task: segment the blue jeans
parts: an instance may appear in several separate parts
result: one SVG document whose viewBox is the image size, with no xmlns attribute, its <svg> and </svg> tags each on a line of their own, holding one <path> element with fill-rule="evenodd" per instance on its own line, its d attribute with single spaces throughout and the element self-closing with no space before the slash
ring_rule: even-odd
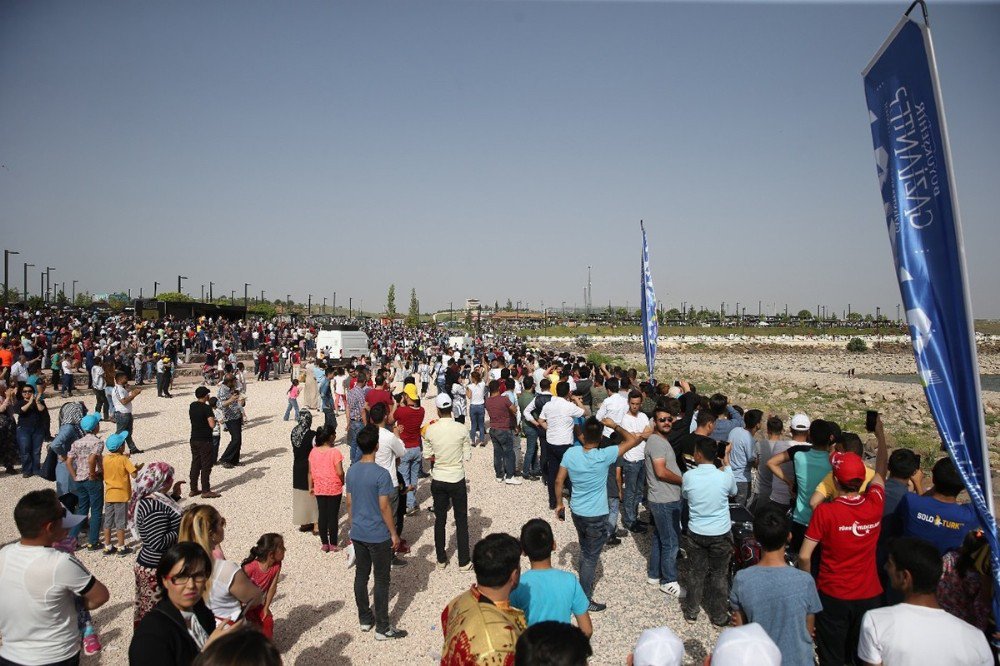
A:
<svg viewBox="0 0 1000 666">
<path fill-rule="evenodd" d="M 626 527 L 633 525 L 637 519 L 639 504 L 642 498 L 645 484 L 645 469 L 643 461 L 634 462 L 623 460 L 622 467 L 624 490 L 622 505 L 622 513 L 623 521 Z"/>
<path fill-rule="evenodd" d="M 56 465 L 56 490 L 57 496 L 62 496 L 68 493 L 77 494 L 77 483 L 70 473 L 65 462 L 59 460 Z"/>
<path fill-rule="evenodd" d="M 284 417 L 283 421 L 288 421 L 290 413 L 294 410 L 295 415 L 295 419 L 298 420 L 299 416 L 299 408 L 297 400 L 293 398 L 289 398 L 288 403 Z"/>
<path fill-rule="evenodd" d="M 473 444 L 480 443 L 485 443 L 486 439 L 485 418 L 485 404 L 470 405 L 469 412 L 471 427 L 470 437 Z"/>
<path fill-rule="evenodd" d="M 508 429 L 501 429 L 491 428 L 489 432 L 493 444 L 494 460 L 494 468 L 495 474 L 498 479 L 502 478 L 507 479 L 513 478 L 515 474 L 516 458 L 514 451 L 514 436 L 512 431 Z"/>
<path fill-rule="evenodd" d="M 16 431 L 16 435 L 20 456 L 22 469 L 22 473 L 26 475 L 37 475 L 41 470 L 41 466 L 40 457 L 44 434 L 42 428 L 24 428 L 18 427 Z"/>
<path fill-rule="evenodd" d="M 121 412 L 116 414 L 116 434 L 127 431 L 128 435 L 126 439 L 126 444 L 130 452 L 135 452 L 137 448 L 133 438 L 134 430 L 133 426 L 134 422 L 134 418 L 132 413 Z"/>
<path fill-rule="evenodd" d="M 399 472 L 407 486 L 416 486 L 417 484 L 422 463 L 421 450 L 419 446 L 415 447 L 407 448 L 401 459 L 399 467 Z M 408 491 L 406 497 L 406 506 L 408 510 L 416 507 L 416 500 L 415 491 Z"/>
<path fill-rule="evenodd" d="M 617 529 L 617 524 L 619 516 L 619 508 L 620 502 L 618 497 L 609 497 L 608 500 L 609 505 L 608 524 L 608 538 L 614 536 Z"/>
<path fill-rule="evenodd" d="M 360 421 L 350 420 L 348 428 L 348 440 L 350 451 L 350 459 L 352 464 L 356 463 L 360 459 L 361 455 L 360 451 L 357 445 L 357 436 L 365 425 Z"/>
<path fill-rule="evenodd" d="M 88 480 L 77 483 L 76 493 L 79 499 L 76 513 L 80 515 L 87 515 L 89 508 L 88 543 L 98 546 L 104 502 L 103 485 L 102 480 Z"/>
<path fill-rule="evenodd" d="M 580 546 L 579 573 L 580 584 L 588 599 L 592 600 L 597 564 L 602 549 L 607 539 L 607 515 L 588 517 L 580 516 L 574 513 L 572 517 L 577 533 Z"/>
<path fill-rule="evenodd" d="M 537 428 L 525 420 L 522 420 L 522 429 L 524 433 L 526 442 L 526 448 L 522 471 L 524 476 L 537 475 L 541 475 L 540 458 L 538 449 L 539 437 Z"/>
<path fill-rule="evenodd" d="M 648 578 L 659 578 L 660 584 L 678 581 L 677 556 L 679 547 L 681 502 L 679 501 L 665 503 L 649 502 L 648 506 L 653 520 L 652 544 L 648 568 Z"/>
</svg>

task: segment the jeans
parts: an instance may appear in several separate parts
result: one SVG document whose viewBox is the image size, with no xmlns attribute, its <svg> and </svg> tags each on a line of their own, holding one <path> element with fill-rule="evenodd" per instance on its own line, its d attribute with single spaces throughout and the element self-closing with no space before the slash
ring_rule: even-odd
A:
<svg viewBox="0 0 1000 666">
<path fill-rule="evenodd" d="M 96 400 L 96 404 L 94 410 L 95 413 L 102 415 L 104 419 L 108 419 L 110 406 L 104 389 L 93 389 Z"/>
<path fill-rule="evenodd" d="M 240 417 L 235 419 L 226 421 L 226 425 L 231 438 L 230 442 L 220 459 L 220 463 L 224 464 L 237 465 L 240 457 L 242 441 L 242 431 L 243 419 Z"/>
<path fill-rule="evenodd" d="M 190 446 L 192 457 L 189 477 L 191 492 L 199 490 L 199 478 L 201 492 L 211 492 L 210 477 L 215 460 L 215 452 L 211 440 L 190 440 Z"/>
<path fill-rule="evenodd" d="M 322 544 L 336 546 L 338 542 L 339 510 L 342 498 L 342 495 L 316 495 L 317 506 L 318 510 L 318 529 Z"/>
<path fill-rule="evenodd" d="M 109 386 L 104 389 L 105 394 L 105 398 L 108 405 L 109 417 L 115 420 L 117 414 L 112 397 L 113 387 Z"/>
<path fill-rule="evenodd" d="M 458 560 L 460 567 L 470 563 L 469 535 L 468 530 L 468 499 L 466 483 L 464 479 L 456 482 L 431 481 L 431 491 L 435 516 L 434 532 L 437 561 L 443 563 L 447 562 L 445 530 L 449 508 L 453 505 L 457 535 L 457 542 Z"/>
<path fill-rule="evenodd" d="M 380 543 L 368 543 L 354 540 L 356 563 L 354 586 L 354 592 L 360 624 L 365 625 L 375 624 L 376 633 L 385 633 L 390 629 L 388 610 L 390 571 L 392 552 L 390 539 Z M 369 601 L 368 581 L 373 568 L 374 570 L 374 616 Z"/>
<path fill-rule="evenodd" d="M 493 445 L 493 456 L 495 476 L 499 479 L 504 478 L 508 479 L 513 478 L 515 474 L 516 460 L 514 450 L 514 436 L 512 431 L 508 429 L 501 429 L 491 428 L 489 432 Z"/>
<path fill-rule="evenodd" d="M 480 443 L 485 443 L 486 438 L 485 419 L 485 404 L 479 404 L 477 405 L 470 405 L 469 410 L 471 429 L 470 435 L 473 445 Z"/>
<path fill-rule="evenodd" d="M 596 568 L 601 551 L 607 539 L 607 515 L 588 517 L 582 516 L 572 513 L 572 519 L 577 533 L 580 546 L 579 571 L 579 577 L 581 586 L 588 599 L 592 600 L 595 582 Z"/>
<path fill-rule="evenodd" d="M 546 448 L 545 468 L 547 480 L 547 485 L 549 500 L 549 508 L 554 510 L 556 508 L 555 481 L 561 462 L 563 456 L 570 446 L 549 445 Z M 569 480 L 567 475 L 567 485 Z"/>
<path fill-rule="evenodd" d="M 862 618 L 867 611 L 881 606 L 881 596 L 858 600 L 841 600 L 819 592 L 819 596 L 822 606 L 822 611 L 816 615 L 815 626 L 816 630 L 815 639 L 818 657 L 820 666 L 838 665 L 857 663 L 857 648 L 859 640 Z"/>
<path fill-rule="evenodd" d="M 404 455 L 400 458 L 399 472 L 407 486 L 411 486 L 416 487 L 422 465 L 421 450 L 419 446 L 406 448 Z M 416 506 L 416 498 L 415 491 L 408 491 L 406 497 L 406 506 L 407 510 L 412 509 Z"/>
<path fill-rule="evenodd" d="M 684 617 L 690 619 L 696 619 L 703 604 L 712 622 L 718 625 L 729 624 L 728 571 L 733 549 L 731 533 L 718 536 L 704 536 L 689 532 L 684 538 L 689 565 L 688 578 L 686 586 L 687 596 L 681 601 Z"/>
<path fill-rule="evenodd" d="M 746 507 L 749 497 L 751 486 L 751 482 L 745 482 L 737 481 L 737 493 L 735 497 L 734 502 Z"/>
<path fill-rule="evenodd" d="M 648 506 L 653 520 L 652 542 L 648 570 L 648 578 L 658 578 L 661 584 L 678 581 L 677 558 L 679 546 L 681 501 L 672 502 L 649 502 Z"/>
<path fill-rule="evenodd" d="M 526 442 L 525 454 L 522 468 L 522 472 L 525 477 L 532 475 L 539 476 L 541 472 L 539 450 L 539 438 L 538 429 L 526 420 L 522 420 L 522 428 Z"/>
<path fill-rule="evenodd" d="M 645 485 L 645 467 L 643 461 L 632 462 L 627 460 L 622 460 L 622 467 L 623 481 L 624 487 L 623 491 L 622 514 L 623 521 L 626 528 L 631 526 L 637 521 L 639 504 L 642 498 Z"/>
<path fill-rule="evenodd" d="M 620 503 L 619 498 L 617 496 L 608 498 L 609 509 L 608 520 L 608 537 L 609 539 L 614 536 L 617 529 L 617 524 L 619 516 L 619 511 Z"/>
<path fill-rule="evenodd" d="M 299 408 L 297 399 L 289 398 L 288 403 L 284 417 L 283 421 L 288 421 L 290 413 L 294 410 L 295 415 L 295 419 L 298 420 L 299 416 Z"/>
<path fill-rule="evenodd" d="M 329 407 L 324 407 L 322 410 L 324 417 L 324 427 L 329 430 L 336 432 L 337 422 L 336 415 L 331 404 Z"/>
<path fill-rule="evenodd" d="M 133 427 L 134 421 L 132 413 L 121 412 L 116 414 L 116 434 L 127 430 L 128 434 L 126 440 L 126 444 L 131 452 L 137 452 L 137 447 L 133 438 Z"/>
<path fill-rule="evenodd" d="M 221 434 L 217 435 L 213 433 L 212 440 L 212 459 L 213 465 L 218 463 L 219 457 L 219 452 L 221 440 Z"/>
<path fill-rule="evenodd" d="M 350 451 L 350 458 L 351 464 L 353 464 L 360 460 L 361 454 L 360 450 L 357 445 L 357 436 L 365 425 L 359 420 L 350 420 L 348 428 L 348 440 Z"/>
<path fill-rule="evenodd" d="M 72 374 L 63 374 L 61 380 L 61 393 L 72 396 L 74 387 L 73 376 Z"/>
<path fill-rule="evenodd" d="M 88 543 L 98 546 L 104 502 L 103 481 L 99 480 L 78 481 L 76 493 L 79 499 L 75 514 L 87 515 L 89 509 Z"/>
<path fill-rule="evenodd" d="M 58 459 L 55 470 L 56 474 L 56 494 L 60 497 L 68 493 L 76 494 L 77 487 L 77 483 L 74 478 L 70 473 L 65 462 Z M 82 463 L 86 465 L 86 461 L 78 461 L 78 464 Z M 48 455 L 52 455 L 51 448 Z"/>
<path fill-rule="evenodd" d="M 22 469 L 22 473 L 26 475 L 36 475 L 40 473 L 41 469 L 40 457 L 44 434 L 42 427 L 18 427 L 16 431 L 16 437 L 19 449 Z"/>
</svg>

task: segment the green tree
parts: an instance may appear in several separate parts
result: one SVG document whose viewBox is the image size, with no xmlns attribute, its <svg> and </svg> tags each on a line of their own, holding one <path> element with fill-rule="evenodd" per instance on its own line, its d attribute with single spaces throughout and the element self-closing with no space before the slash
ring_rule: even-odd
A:
<svg viewBox="0 0 1000 666">
<path fill-rule="evenodd" d="M 799 319 L 809 320 L 813 320 L 813 314 L 810 310 L 803 309 L 796 314 Z"/>
<path fill-rule="evenodd" d="M 156 299 L 165 302 L 192 302 L 195 300 L 188 295 L 176 292 L 163 292 L 157 294 Z"/>
<path fill-rule="evenodd" d="M 61 306 L 65 306 L 70 302 L 67 296 L 61 288 L 55 295 L 54 298 L 55 303 Z"/>
<path fill-rule="evenodd" d="M 38 310 L 44 306 L 44 299 L 40 296 L 30 296 L 27 300 L 27 308 L 34 310 Z"/>
<path fill-rule="evenodd" d="M 664 313 L 664 318 L 667 320 L 675 320 L 681 318 L 681 312 L 675 308 L 671 308 Z"/>
<path fill-rule="evenodd" d="M 862 321 L 864 317 L 860 313 L 856 312 L 851 312 L 846 317 L 847 321 L 855 322 Z"/>
<path fill-rule="evenodd" d="M 512 301 L 509 297 L 506 303 L 505 309 L 508 310 L 512 310 L 514 309 Z"/>
<path fill-rule="evenodd" d="M 465 322 L 466 329 L 470 331 L 473 330 L 473 317 L 471 309 L 466 309 Z"/>
<path fill-rule="evenodd" d="M 260 316 L 266 318 L 272 318 L 276 316 L 277 312 L 275 307 L 269 303 L 261 303 L 259 302 L 250 306 L 247 309 L 248 314 Z"/>
<path fill-rule="evenodd" d="M 88 292 L 83 292 L 76 295 L 76 299 L 74 305 L 81 307 L 89 307 L 93 302 L 93 296 Z"/>
<path fill-rule="evenodd" d="M 411 288 L 410 303 L 408 313 L 406 320 L 406 324 L 413 327 L 418 326 L 420 321 L 419 303 L 416 295 L 415 288 Z"/>
<path fill-rule="evenodd" d="M 390 318 L 394 318 L 396 314 L 395 291 L 395 285 L 391 284 L 388 290 L 386 305 L 386 313 Z"/>
</svg>

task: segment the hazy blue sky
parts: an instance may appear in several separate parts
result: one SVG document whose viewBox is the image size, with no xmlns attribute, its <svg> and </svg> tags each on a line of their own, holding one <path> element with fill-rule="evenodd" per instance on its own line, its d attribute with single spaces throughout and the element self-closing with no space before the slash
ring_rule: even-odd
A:
<svg viewBox="0 0 1000 666">
<path fill-rule="evenodd" d="M 907 3 L 704 4 L 600 2 L 61 2 L 0 0 L 0 219 L 4 247 L 20 251 L 10 277 L 20 287 L 23 261 L 56 267 L 53 283 L 79 279 L 78 290 L 152 289 L 153 279 L 175 289 L 178 272 L 188 276 L 188 292 L 215 280 L 217 292 L 267 289 L 267 296 L 364 301 L 367 311 L 384 305 L 386 286 L 394 281 L 402 310 L 415 286 L 425 310 L 472 298 L 582 305 L 587 265 L 593 265 L 593 304 L 638 303 L 639 219 L 646 219 L 655 285 L 665 304 L 776 303 L 777 309 L 828 306 L 895 313 L 898 296 L 881 209 L 860 72 L 901 15 Z M 976 316 L 1000 317 L 1000 227 L 996 210 L 1000 169 L 1000 4 L 935 3 L 930 8 L 962 210 Z M 30 270 L 29 289 L 38 290 L 38 269 Z"/>
</svg>

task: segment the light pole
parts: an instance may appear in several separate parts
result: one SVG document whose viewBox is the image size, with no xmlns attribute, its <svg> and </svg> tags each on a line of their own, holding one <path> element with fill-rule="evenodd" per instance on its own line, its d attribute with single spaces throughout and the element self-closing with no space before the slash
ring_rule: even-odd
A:
<svg viewBox="0 0 1000 666">
<path fill-rule="evenodd" d="M 3 303 L 5 307 L 7 306 L 9 301 L 8 278 L 8 271 L 9 255 L 18 255 L 19 251 L 12 251 L 4 249 L 4 288 Z"/>
<path fill-rule="evenodd" d="M 27 273 L 29 267 L 35 267 L 35 264 L 30 264 L 25 262 L 24 264 L 23 287 L 24 289 L 23 298 L 26 304 L 27 303 L 28 295 L 28 290 Z"/>
<path fill-rule="evenodd" d="M 78 282 L 78 280 L 72 280 L 72 284 L 71 291 L 72 294 L 71 299 L 71 304 L 75 304 L 75 287 Z"/>
<path fill-rule="evenodd" d="M 307 316 L 311 316 L 311 301 L 312 295 L 308 293 L 307 298 Z"/>
<path fill-rule="evenodd" d="M 332 311 L 332 313 L 335 317 L 336 313 L 336 291 L 334 291 L 333 294 Z"/>
<path fill-rule="evenodd" d="M 352 301 L 353 301 L 352 297 L 349 297 L 349 317 L 347 318 L 351 319 L 353 316 Z"/>
<path fill-rule="evenodd" d="M 322 310 L 322 314 L 325 315 L 325 311 L 327 299 L 326 297 L 323 297 Z"/>
<path fill-rule="evenodd" d="M 248 297 L 248 287 L 249 287 L 251 283 L 245 283 L 244 305 L 244 307 L 247 307 L 249 302 Z"/>
<path fill-rule="evenodd" d="M 209 300 L 211 303 L 214 299 L 213 296 L 213 292 L 214 282 L 210 281 L 209 286 Z"/>
<path fill-rule="evenodd" d="M 46 277 L 45 282 L 46 286 L 45 290 L 46 302 L 50 302 L 50 298 L 49 293 L 51 289 L 51 271 L 56 269 L 53 267 L 46 267 Z"/>
<path fill-rule="evenodd" d="M 201 286 L 200 284 L 201 292 L 200 301 L 204 303 L 205 290 L 205 286 L 203 283 Z"/>
<path fill-rule="evenodd" d="M 156 281 L 154 281 L 153 298 L 155 299 L 157 295 L 159 283 Z"/>
<path fill-rule="evenodd" d="M 178 294 L 182 294 L 182 280 L 184 280 L 188 279 L 187 276 L 178 275 L 178 285 L 177 290 Z"/>
<path fill-rule="evenodd" d="M 231 305 L 234 306 L 235 306 L 235 290 L 231 290 Z"/>
<path fill-rule="evenodd" d="M 261 299 L 260 301 L 262 305 L 264 304 L 265 296 L 265 292 L 262 288 L 261 295 Z"/>
</svg>

